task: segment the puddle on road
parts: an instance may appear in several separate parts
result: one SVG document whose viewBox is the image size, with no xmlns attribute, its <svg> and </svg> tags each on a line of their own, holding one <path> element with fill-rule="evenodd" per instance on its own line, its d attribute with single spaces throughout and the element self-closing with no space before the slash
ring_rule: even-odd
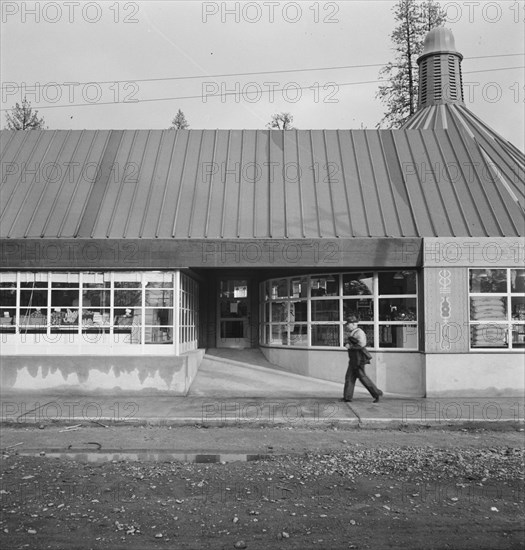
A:
<svg viewBox="0 0 525 550">
<path fill-rule="evenodd" d="M 207 463 L 234 462 L 239 461 L 243 462 L 267 459 L 267 458 L 273 455 L 267 454 L 237 453 L 197 453 L 185 452 L 185 453 L 166 451 L 158 452 L 146 451 L 142 450 L 136 451 L 107 451 L 103 452 L 97 451 L 45 451 L 44 455 L 42 451 L 26 451 L 28 450 L 17 453 L 21 456 L 28 456 L 46 458 L 54 458 L 89 463 L 96 463 L 116 461 L 159 462 Z"/>
</svg>

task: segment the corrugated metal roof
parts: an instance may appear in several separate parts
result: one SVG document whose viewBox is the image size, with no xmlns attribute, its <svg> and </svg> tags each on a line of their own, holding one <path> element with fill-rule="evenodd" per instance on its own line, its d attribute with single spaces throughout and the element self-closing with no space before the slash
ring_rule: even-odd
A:
<svg viewBox="0 0 525 550">
<path fill-rule="evenodd" d="M 525 155 L 511 143 L 498 134 L 465 106 L 460 104 L 445 104 L 441 105 L 434 105 L 421 109 L 403 126 L 404 130 L 420 129 L 425 130 L 435 130 L 444 129 L 457 132 L 469 138 L 463 138 L 468 142 L 470 137 L 481 151 L 484 160 L 489 167 L 498 191 L 503 187 L 508 191 L 502 194 L 505 198 L 509 196 L 525 210 Z"/>
<path fill-rule="evenodd" d="M 483 137 L 452 115 L 446 129 L 269 131 L 250 130 L 120 131 L 1 131 L 0 144 L 2 161 L 0 235 L 5 238 L 110 238 L 114 239 L 197 238 L 229 239 L 288 238 L 479 236 L 524 236 L 524 155 L 493 137 Z M 448 116 L 454 106 L 436 107 L 431 117 Z M 421 111 L 419 120 L 432 127 Z"/>
</svg>

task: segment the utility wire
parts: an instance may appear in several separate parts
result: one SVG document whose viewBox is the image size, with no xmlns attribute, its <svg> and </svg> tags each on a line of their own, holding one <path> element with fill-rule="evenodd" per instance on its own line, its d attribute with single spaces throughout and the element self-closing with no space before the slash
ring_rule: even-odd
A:
<svg viewBox="0 0 525 550">
<path fill-rule="evenodd" d="M 86 85 L 93 84 L 112 84 L 144 82 L 154 82 L 176 80 L 186 80 L 210 78 L 218 78 L 242 76 L 250 76 L 268 74 L 279 74 L 286 73 L 307 72 L 364 68 L 383 67 L 387 64 L 370 64 L 312 68 L 263 71 L 209 75 L 200 75 L 169 77 L 164 77 L 140 79 L 117 80 L 105 81 L 76 82 L 64 83 L 48 83 L 57 86 Z M 524 55 L 520 53 L 504 54 L 472 57 L 464 59 L 480 59 L 500 57 L 506 57 Z M 5 88 L 8 84 L 4 84 L 0 87 Z M 402 66 L 393 65 L 393 67 L 398 68 Z"/>
<path fill-rule="evenodd" d="M 161 101 L 200 99 L 204 97 L 211 98 L 215 98 L 236 95 L 243 96 L 253 92 L 233 91 L 235 92 L 226 92 L 218 94 L 212 94 L 159 98 L 150 98 L 133 101 L 122 101 L 118 102 L 112 101 L 91 103 L 75 104 L 55 105 L 33 106 L 34 109 L 41 109 L 64 108 L 93 106 L 125 104 L 134 104 Z M 324 84 L 338 87 L 379 83 L 387 80 L 373 80 L 369 81 L 343 83 L 338 83 L 332 82 Z M 464 72 L 463 74 L 468 74 L 499 71 L 506 70 L 521 69 L 525 68 L 524 65 L 519 67 L 510 67 L 498 68 Z M 258 90 L 261 93 L 289 91 L 283 88 L 278 89 Z M 293 90 L 305 90 L 314 88 L 314 85 L 301 87 L 297 86 Z M 5 111 L 10 109 L 0 109 L 0 111 Z M 317 85 L 318 90 L 320 85 Z"/>
</svg>

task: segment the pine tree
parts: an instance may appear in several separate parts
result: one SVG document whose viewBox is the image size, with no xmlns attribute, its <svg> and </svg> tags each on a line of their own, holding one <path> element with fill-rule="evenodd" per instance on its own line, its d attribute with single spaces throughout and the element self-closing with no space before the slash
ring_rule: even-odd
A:
<svg viewBox="0 0 525 550">
<path fill-rule="evenodd" d="M 186 119 L 184 113 L 179 109 L 175 117 L 172 121 L 172 125 L 169 129 L 180 129 L 184 130 L 189 128 L 189 124 Z"/>
<path fill-rule="evenodd" d="M 293 115 L 287 112 L 278 113 L 273 115 L 271 121 L 266 125 L 268 129 L 273 130 L 273 129 L 282 130 L 288 130 L 297 129 L 292 126 L 293 120 Z"/>
<path fill-rule="evenodd" d="M 21 105 L 18 103 L 11 109 L 11 113 L 6 113 L 7 127 L 8 130 L 32 130 L 45 129 L 45 123 L 44 118 L 38 118 L 38 111 L 33 111 L 30 102 L 24 97 Z"/>
<path fill-rule="evenodd" d="M 400 0 L 393 8 L 395 19 L 398 23 L 391 36 L 396 57 L 394 62 L 389 62 L 379 73 L 380 79 L 389 81 L 379 86 L 379 90 L 376 95 L 386 106 L 386 112 L 377 127 L 398 128 L 416 112 L 418 95 L 417 68 L 417 58 L 421 55 L 425 36 L 433 28 L 443 25 L 446 21 L 446 12 L 433 0 L 426 0 L 422 3 L 415 0 Z"/>
</svg>

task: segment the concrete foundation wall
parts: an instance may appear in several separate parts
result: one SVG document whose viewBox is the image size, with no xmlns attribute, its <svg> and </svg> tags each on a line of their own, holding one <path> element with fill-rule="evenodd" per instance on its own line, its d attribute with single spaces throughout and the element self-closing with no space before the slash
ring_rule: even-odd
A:
<svg viewBox="0 0 525 550">
<path fill-rule="evenodd" d="M 456 396 L 512 397 L 525 395 L 525 374 L 524 355 L 520 353 L 486 353 L 448 354 L 426 354 L 427 397 Z"/>
<path fill-rule="evenodd" d="M 366 367 L 366 372 L 375 383 L 385 392 L 408 396 L 421 397 L 425 395 L 425 379 L 423 355 L 418 352 L 371 352 L 373 356 L 372 363 Z M 269 361 L 291 372 L 324 380 L 343 382 L 348 364 L 347 352 L 342 350 L 306 350 L 282 348 L 261 347 L 261 351 Z"/>
<path fill-rule="evenodd" d="M 179 356 L 137 356 L 133 357 L 119 356 L 110 357 L 96 356 L 0 356 L 0 383 L 3 391 L 66 391 L 71 393 L 136 391 L 157 393 L 161 392 L 176 395 L 186 395 L 197 373 L 204 354 L 204 350 L 195 350 Z"/>
</svg>

